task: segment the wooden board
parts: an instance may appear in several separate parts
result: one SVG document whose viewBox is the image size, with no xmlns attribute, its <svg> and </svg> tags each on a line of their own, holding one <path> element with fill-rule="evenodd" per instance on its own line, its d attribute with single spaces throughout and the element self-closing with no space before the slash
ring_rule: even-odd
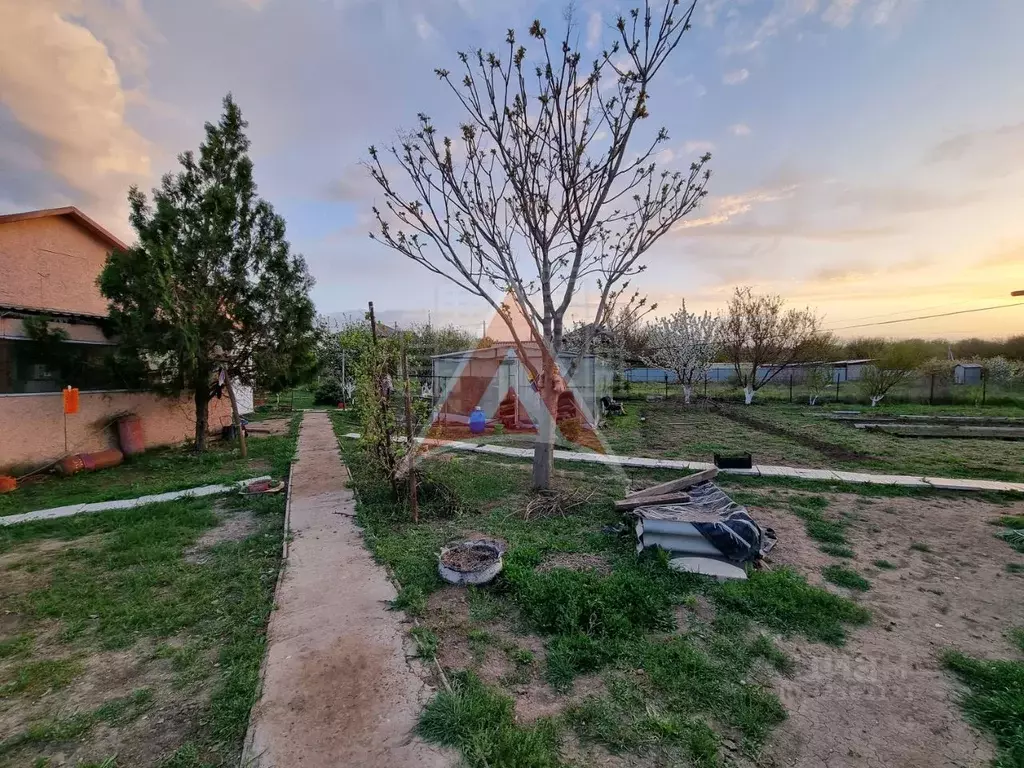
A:
<svg viewBox="0 0 1024 768">
<path fill-rule="evenodd" d="M 681 478 L 663 483 L 628 494 L 627 499 L 644 496 L 662 495 L 686 489 L 703 482 L 713 480 L 718 474 L 718 468 L 711 468 Z"/>
<path fill-rule="evenodd" d="M 680 492 L 668 493 L 670 494 L 656 495 L 630 496 L 629 498 L 615 502 L 615 509 L 619 511 L 628 511 L 639 507 L 662 504 L 672 504 L 685 503 L 690 501 L 690 495 Z"/>
</svg>

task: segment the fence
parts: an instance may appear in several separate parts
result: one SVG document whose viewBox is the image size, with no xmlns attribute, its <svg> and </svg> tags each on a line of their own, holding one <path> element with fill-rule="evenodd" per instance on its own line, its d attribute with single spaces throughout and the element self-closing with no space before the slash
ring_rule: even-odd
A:
<svg viewBox="0 0 1024 768">
<path fill-rule="evenodd" d="M 1024 380 L 1018 378 L 1011 381 L 991 382 L 983 375 L 977 384 L 960 384 L 938 373 L 916 377 L 893 388 L 883 399 L 882 403 L 935 405 L 992 406 L 1014 406 L 1024 408 Z M 681 394 L 681 387 L 674 373 L 657 368 L 628 369 L 616 382 L 615 395 L 617 399 L 643 399 L 650 396 L 670 397 Z M 812 394 L 800 373 L 783 371 L 757 391 L 756 401 L 808 403 Z M 862 382 L 837 379 L 829 387 L 819 392 L 816 402 L 858 405 L 869 404 L 869 398 Z M 732 375 L 727 379 L 716 379 L 716 372 L 694 382 L 694 394 L 720 400 L 743 401 L 743 392 Z"/>
</svg>

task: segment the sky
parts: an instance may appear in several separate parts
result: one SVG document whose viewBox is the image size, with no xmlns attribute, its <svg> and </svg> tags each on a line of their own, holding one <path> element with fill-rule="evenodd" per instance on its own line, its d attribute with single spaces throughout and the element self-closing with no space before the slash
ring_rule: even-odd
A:
<svg viewBox="0 0 1024 768">
<path fill-rule="evenodd" d="M 662 167 L 684 169 L 704 151 L 712 152 L 710 192 L 703 204 L 657 243 L 635 284 L 664 315 L 680 307 L 717 312 L 737 284 L 782 295 L 796 307 L 814 307 L 840 336 L 998 337 L 1024 333 L 1024 301 L 1004 309 L 880 325 L 867 324 L 1014 303 L 1008 293 L 1024 287 L 1024 50 L 1024 3 L 1011 0 L 699 0 L 694 23 L 652 88 L 649 123 L 667 128 L 670 137 L 657 158 Z M 359 312 L 370 299 L 393 322 L 432 320 L 476 328 L 491 315 L 488 305 L 368 238 L 379 191 L 360 164 L 370 145 L 388 145 L 424 111 L 446 132 L 460 124 L 459 104 L 432 73 L 436 67 L 456 68 L 458 51 L 499 47 L 511 27 L 523 38 L 534 17 L 554 31 L 565 24 L 567 4 L 559 0 L 0 0 L 0 213 L 72 204 L 128 240 L 126 193 L 132 183 L 148 189 L 175 166 L 178 152 L 199 146 L 205 121 L 217 119 L 225 93 L 231 92 L 247 118 L 259 191 L 286 219 L 293 249 L 304 254 L 317 283 L 312 297 L 322 313 Z M 633 5 L 610 0 L 577 0 L 571 7 L 575 38 L 587 57 L 610 45 L 615 17 Z M 589 287 L 572 308 L 583 319 L 594 291 Z"/>
</svg>

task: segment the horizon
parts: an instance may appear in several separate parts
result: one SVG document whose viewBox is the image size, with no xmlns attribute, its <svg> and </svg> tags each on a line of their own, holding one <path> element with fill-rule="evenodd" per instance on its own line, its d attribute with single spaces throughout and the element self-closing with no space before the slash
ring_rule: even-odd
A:
<svg viewBox="0 0 1024 768">
<path fill-rule="evenodd" d="M 1024 302 L 1009 297 L 1024 284 L 1024 83 L 1014 76 L 1024 65 L 1014 32 L 1024 24 L 1024 6 L 993 2 L 944 9 L 920 0 L 706 0 L 651 95 L 649 129 L 665 125 L 672 140 L 658 154 L 659 166 L 683 169 L 704 151 L 712 152 L 710 196 L 654 248 L 636 286 L 667 315 L 685 299 L 690 311 L 719 311 L 736 284 L 782 295 L 791 306 L 814 308 L 842 338 L 1005 338 L 1024 333 Z M 147 190 L 175 166 L 175 154 L 200 144 L 203 122 L 217 120 L 223 95 L 232 91 L 248 122 L 259 192 L 286 218 L 292 249 L 305 255 L 317 284 L 312 294 L 320 314 L 339 314 L 372 300 L 381 315 L 476 328 L 492 314 L 489 306 L 370 239 L 369 207 L 382 199 L 360 164 L 370 144 L 386 144 L 422 110 L 448 133 L 458 124 L 457 103 L 432 73 L 434 67 L 453 67 L 458 49 L 498 47 L 508 26 L 522 35 L 535 17 L 559 29 L 564 4 L 537 0 L 514 7 L 494 7 L 479 0 L 395 0 L 389 3 L 262 0 L 182 1 L 174 5 L 132 0 L 42 0 L 26 8 L 0 3 L 0 94 L 0 171 L 8 182 L 0 195 L 0 214 L 73 204 L 128 241 L 126 193 L 132 182 Z M 596 55 L 607 42 L 616 4 L 605 0 L 576 3 L 574 30 L 584 55 Z M 580 318 L 595 290 L 586 285 L 573 306 Z"/>
</svg>

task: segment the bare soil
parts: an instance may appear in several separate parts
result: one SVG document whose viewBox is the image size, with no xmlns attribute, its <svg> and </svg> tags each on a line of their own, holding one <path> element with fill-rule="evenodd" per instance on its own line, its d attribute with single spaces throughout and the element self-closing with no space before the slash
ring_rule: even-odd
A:
<svg viewBox="0 0 1024 768">
<path fill-rule="evenodd" d="M 870 579 L 872 588 L 859 597 L 821 580 L 821 567 L 842 561 L 824 554 L 805 532 L 802 520 L 786 511 L 752 507 L 752 512 L 761 523 L 774 527 L 780 538 L 772 560 L 804 573 L 810 581 L 859 601 L 873 612 L 872 624 L 855 631 L 842 649 L 795 640 L 780 641 L 798 664 L 793 677 L 777 680 L 778 691 L 790 715 L 765 748 L 761 765 L 772 766 L 903 768 L 988 765 L 994 754 L 991 740 L 966 724 L 956 702 L 961 690 L 939 663 L 939 653 L 951 647 L 976 656 L 1009 658 L 1015 652 L 1005 633 L 1024 618 L 1021 577 L 1005 572 L 1007 562 L 1021 562 L 1024 558 L 994 537 L 996 529 L 987 522 L 1001 515 L 1024 513 L 1024 503 L 1008 508 L 984 503 L 966 495 L 961 499 L 886 498 L 871 500 L 854 495 L 831 495 L 828 514 L 847 513 L 852 517 L 846 536 L 857 557 L 846 563 Z M 875 567 L 874 560 L 885 560 L 897 566 L 892 570 Z M 909 548 L 912 543 L 926 546 L 930 553 Z"/>
<path fill-rule="evenodd" d="M 220 519 L 219 524 L 205 531 L 192 547 L 188 548 L 184 554 L 184 558 L 187 562 L 195 564 L 203 564 L 209 560 L 209 551 L 218 544 L 227 542 L 244 540 L 256 532 L 258 528 L 258 522 L 251 511 L 244 510 L 227 513 L 222 505 L 218 504 L 214 507 Z"/>
<path fill-rule="evenodd" d="M 495 549 L 489 546 L 472 544 L 473 545 L 459 545 L 445 552 L 440 558 L 443 565 L 451 569 L 464 573 L 479 571 L 497 561 L 498 555 Z"/>
</svg>

